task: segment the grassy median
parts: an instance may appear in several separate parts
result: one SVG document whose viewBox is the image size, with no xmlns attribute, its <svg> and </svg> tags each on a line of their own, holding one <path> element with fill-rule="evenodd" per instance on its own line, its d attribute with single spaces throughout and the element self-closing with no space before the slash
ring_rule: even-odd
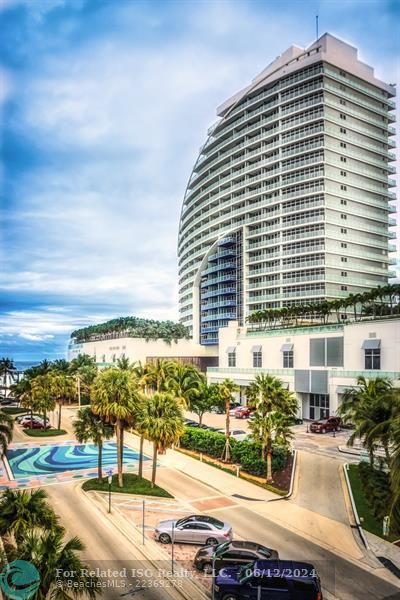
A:
<svg viewBox="0 0 400 600">
<path fill-rule="evenodd" d="M 67 431 L 62 429 L 51 429 L 47 430 L 39 429 L 33 429 L 27 428 L 23 430 L 25 434 L 31 437 L 38 437 L 43 438 L 48 437 L 52 437 L 64 435 L 68 432 Z"/>
<path fill-rule="evenodd" d="M 117 474 L 113 475 L 112 480 L 111 491 L 117 493 L 126 493 L 139 495 L 158 496 L 158 497 L 173 498 L 171 494 L 162 488 L 156 485 L 152 488 L 149 480 L 143 478 L 139 478 L 136 474 L 126 473 L 123 476 L 123 486 L 121 489 L 118 485 L 118 478 Z M 106 477 L 100 482 L 96 479 L 91 479 L 84 482 L 81 488 L 85 491 L 101 491 L 108 492 L 108 484 L 107 477 Z"/>
</svg>

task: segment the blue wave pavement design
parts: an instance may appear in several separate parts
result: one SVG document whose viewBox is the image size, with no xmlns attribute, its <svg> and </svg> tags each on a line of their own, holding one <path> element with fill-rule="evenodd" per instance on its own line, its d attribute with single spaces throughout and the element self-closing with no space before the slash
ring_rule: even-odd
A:
<svg viewBox="0 0 400 600">
<path fill-rule="evenodd" d="M 16 479 L 31 476 L 37 476 L 61 473 L 67 471 L 96 468 L 98 460 L 98 448 L 92 444 L 84 444 L 80 445 L 46 446 L 29 448 L 11 449 L 7 450 L 7 457 L 13 474 Z M 102 458 L 103 468 L 117 464 L 116 442 L 105 442 L 103 448 L 103 454 Z M 138 453 L 125 446 L 123 455 L 124 463 L 138 461 L 139 457 Z M 144 460 L 150 460 L 148 456 L 144 456 Z"/>
</svg>

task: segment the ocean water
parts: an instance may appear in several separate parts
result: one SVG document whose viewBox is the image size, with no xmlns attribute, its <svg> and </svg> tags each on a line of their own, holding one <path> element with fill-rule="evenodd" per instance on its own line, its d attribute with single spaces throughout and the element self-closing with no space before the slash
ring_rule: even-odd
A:
<svg viewBox="0 0 400 600">
<path fill-rule="evenodd" d="M 37 365 L 42 361 L 34 361 L 30 360 L 25 361 L 15 360 L 14 363 L 18 371 L 23 371 L 33 366 Z"/>
</svg>

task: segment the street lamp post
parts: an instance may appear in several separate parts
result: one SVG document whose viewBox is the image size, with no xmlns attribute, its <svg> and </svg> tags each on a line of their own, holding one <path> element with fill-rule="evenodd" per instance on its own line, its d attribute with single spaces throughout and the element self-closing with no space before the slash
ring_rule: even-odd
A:
<svg viewBox="0 0 400 600">
<path fill-rule="evenodd" d="M 111 513 L 111 494 L 112 476 L 112 470 L 110 470 L 107 472 L 108 476 L 108 486 L 109 498 L 108 509 L 108 513 Z"/>
</svg>

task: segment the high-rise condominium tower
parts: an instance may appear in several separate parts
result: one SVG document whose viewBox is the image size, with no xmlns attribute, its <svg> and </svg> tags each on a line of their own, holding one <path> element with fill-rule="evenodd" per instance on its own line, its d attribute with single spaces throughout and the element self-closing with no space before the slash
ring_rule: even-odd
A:
<svg viewBox="0 0 400 600">
<path fill-rule="evenodd" d="M 217 111 L 219 119 L 209 130 L 207 139 L 194 166 L 183 201 L 179 234 L 180 320 L 192 329 L 194 338 L 204 344 L 215 344 L 218 340 L 218 329 L 234 318 L 242 324 L 251 311 L 301 303 L 312 303 L 364 292 L 388 281 L 389 252 L 394 249 L 389 240 L 396 235 L 388 230 L 396 221 L 389 215 L 396 210 L 390 203 L 396 196 L 389 190 L 396 182 L 389 177 L 395 170 L 391 163 L 395 158 L 393 153 L 394 87 L 375 78 L 373 69 L 357 59 L 357 49 L 326 33 L 307 49 L 292 46 L 270 64 L 251 84 L 224 103 Z"/>
</svg>

